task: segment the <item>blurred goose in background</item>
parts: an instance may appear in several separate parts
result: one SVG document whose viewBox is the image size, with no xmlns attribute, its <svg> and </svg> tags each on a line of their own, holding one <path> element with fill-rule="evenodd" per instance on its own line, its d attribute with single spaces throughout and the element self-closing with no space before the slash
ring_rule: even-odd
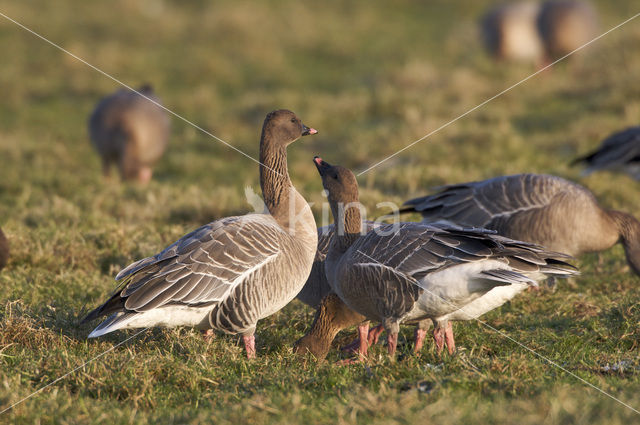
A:
<svg viewBox="0 0 640 425">
<path fill-rule="evenodd" d="M 217 329 L 226 333 L 242 335 L 247 357 L 255 358 L 255 330 L 257 321 L 278 311 L 294 298 L 302 288 L 310 272 L 317 246 L 317 231 L 311 208 L 293 186 L 288 174 L 286 147 L 301 136 L 318 133 L 315 129 L 306 127 L 292 111 L 280 110 L 268 114 L 264 122 L 260 144 L 260 178 L 264 201 L 269 213 L 229 217 L 214 221 L 186 235 L 156 255 L 133 263 L 120 272 L 115 279 L 121 281 L 120 287 L 105 303 L 88 314 L 84 322 L 106 315 L 110 315 L 88 337 L 97 337 L 118 329 L 149 327 L 192 326 L 203 330 Z"/>
<path fill-rule="evenodd" d="M 492 55 L 498 59 L 531 62 L 541 64 L 544 54 L 544 47 L 538 32 L 537 21 L 540 5 L 534 2 L 519 2 L 499 5 L 490 9 L 481 21 L 482 34 L 486 47 Z"/>
<path fill-rule="evenodd" d="M 170 130 L 170 120 L 165 110 L 131 90 L 127 89 L 121 89 L 102 99 L 98 104 L 89 119 L 89 130 L 91 141 L 101 157 L 104 177 L 109 176 L 112 164 L 117 165 L 122 180 L 136 180 L 146 184 L 152 177 L 152 167 L 160 158 L 167 147 Z M 159 99 L 155 95 L 153 89 L 147 84 L 138 89 L 139 93 L 159 103 Z"/>
<path fill-rule="evenodd" d="M 6 265 L 8 261 L 9 255 L 9 244 L 7 239 L 5 235 L 2 230 L 1 228 L 0 231 L 0 270 L 4 268 Z"/>
<path fill-rule="evenodd" d="M 617 132 L 606 138 L 596 150 L 588 154 L 573 161 L 572 165 L 584 163 L 587 167 L 583 173 L 585 175 L 591 174 L 592 172 L 602 170 L 610 170 L 626 172 L 632 176 L 635 180 L 640 180 L 640 126 L 629 128 L 623 131 Z"/>
<path fill-rule="evenodd" d="M 555 176 L 532 174 L 521 174 L 498 177 L 482 181 L 444 186 L 435 194 L 406 201 L 402 212 L 420 212 L 427 223 L 437 222 L 454 223 L 461 226 L 473 226 L 496 230 L 500 235 L 541 245 L 548 249 L 577 256 L 583 253 L 605 250 L 619 242 L 623 245 L 629 265 L 636 274 L 640 274 L 640 222 L 632 215 L 619 211 L 603 209 L 589 190 L 577 184 Z"/>
<path fill-rule="evenodd" d="M 351 310 L 365 318 L 381 322 L 387 332 L 388 353 L 392 357 L 395 353 L 400 323 L 413 323 L 429 318 L 435 323 L 434 338 L 439 352 L 446 344 L 451 354 L 455 348 L 450 320 L 471 320 L 499 306 L 538 280 L 550 275 L 565 276 L 575 274 L 577 270 L 563 261 L 568 256 L 547 252 L 537 246 L 504 238 L 488 230 L 430 226 L 418 223 L 405 223 L 384 225 L 364 235 L 360 234 L 362 225 L 359 207 L 343 207 L 358 205 L 358 185 L 352 172 L 345 168 L 330 165 L 317 156 L 314 161 L 322 178 L 336 223 L 345 231 L 334 233 L 325 262 L 325 269 L 331 289 L 349 310 L 341 309 L 342 313 L 325 319 L 336 326 L 356 320 L 359 316 L 342 321 L 344 312 Z M 300 342 L 316 356 L 326 351 L 331 338 L 320 338 L 322 332 L 312 328 Z M 366 356 L 366 337 L 368 330 L 368 321 L 359 326 L 360 340 L 365 346 L 359 352 L 361 358 Z M 326 322 L 317 316 L 313 327 L 321 323 Z M 336 301 L 335 296 L 324 299 Z"/>
<path fill-rule="evenodd" d="M 565 55 L 582 46 L 597 36 L 598 26 L 597 12 L 588 2 L 577 0 L 552 0 L 543 3 L 538 16 L 537 23 L 540 35 L 544 43 L 547 61 L 552 61 Z"/>
</svg>

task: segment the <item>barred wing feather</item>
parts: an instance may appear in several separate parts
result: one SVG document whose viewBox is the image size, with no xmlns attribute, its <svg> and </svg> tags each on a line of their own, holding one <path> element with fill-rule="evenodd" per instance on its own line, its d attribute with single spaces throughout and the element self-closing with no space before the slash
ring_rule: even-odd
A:
<svg viewBox="0 0 640 425">
<path fill-rule="evenodd" d="M 202 305 L 224 300 L 234 288 L 240 284 L 255 271 L 275 259 L 280 254 L 277 242 L 282 231 L 271 216 L 258 214 L 244 216 L 230 217 L 207 224 L 186 235 L 156 255 L 133 263 L 118 274 L 116 278 L 122 281 L 120 289 L 101 309 L 118 299 L 123 300 L 125 309 L 140 312 L 147 311 L 167 304 Z"/>
</svg>

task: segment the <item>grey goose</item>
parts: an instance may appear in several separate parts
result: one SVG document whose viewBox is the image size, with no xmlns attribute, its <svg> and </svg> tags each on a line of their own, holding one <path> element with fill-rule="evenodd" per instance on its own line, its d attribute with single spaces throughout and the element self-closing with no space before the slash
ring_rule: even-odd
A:
<svg viewBox="0 0 640 425">
<path fill-rule="evenodd" d="M 529 62 L 541 64 L 544 56 L 544 47 L 537 28 L 537 19 L 540 8 L 539 4 L 535 2 L 516 2 L 514 3 L 502 4 L 492 7 L 483 17 L 481 23 L 482 36 L 487 49 L 496 59 Z"/>
<path fill-rule="evenodd" d="M 425 222 L 441 221 L 460 225 L 481 227 L 497 231 L 500 235 L 541 245 L 548 249 L 577 256 L 583 253 L 605 250 L 619 242 L 623 245 L 629 265 L 636 274 L 640 274 L 640 222 L 630 214 L 613 210 L 606 210 L 601 207 L 593 194 L 585 187 L 556 176 L 535 174 L 520 174 L 498 177 L 481 181 L 456 184 L 442 187 L 437 193 L 407 201 L 402 212 L 415 211 L 421 213 Z"/>
<path fill-rule="evenodd" d="M 573 161 L 572 165 L 583 163 L 586 167 L 584 174 L 587 175 L 595 171 L 606 170 L 621 171 L 630 174 L 635 180 L 640 180 L 640 126 L 635 126 L 612 134 L 604 140 L 596 150 Z"/>
<path fill-rule="evenodd" d="M 133 263 L 117 274 L 116 280 L 121 282 L 116 292 L 103 304 L 88 314 L 84 322 L 106 315 L 110 315 L 88 337 L 97 337 L 118 329 L 158 326 L 166 327 L 191 326 L 204 330 L 215 329 L 231 334 L 242 334 L 247 357 L 255 357 L 255 343 L 254 334 L 257 321 L 278 311 L 294 298 L 301 289 L 310 272 L 317 246 L 317 229 L 309 205 L 293 186 L 288 174 L 286 147 L 301 136 L 318 133 L 315 129 L 306 127 L 292 111 L 278 110 L 268 114 L 264 122 L 260 144 L 260 179 L 264 200 L 269 213 L 222 218 L 205 225 L 186 235 L 157 254 Z"/>
<path fill-rule="evenodd" d="M 152 167 L 160 158 L 166 149 L 170 131 L 170 120 L 165 110 L 131 90 L 125 88 L 103 98 L 96 106 L 89 119 L 89 132 L 92 143 L 101 157 L 103 174 L 109 176 L 112 165 L 117 165 L 122 180 L 136 180 L 144 183 L 150 181 L 152 174 Z M 156 102 L 160 102 L 149 85 L 144 85 L 137 91 Z"/>
<path fill-rule="evenodd" d="M 0 270 L 4 268 L 6 265 L 8 261 L 9 255 L 9 244 L 7 239 L 5 235 L 2 230 L 1 228 L 0 231 Z"/>
<path fill-rule="evenodd" d="M 450 320 L 471 320 L 499 306 L 538 280 L 551 276 L 568 276 L 576 273 L 576 269 L 565 262 L 567 255 L 547 251 L 536 245 L 505 238 L 485 229 L 464 228 L 457 226 L 432 226 L 420 223 L 404 223 L 382 226 L 361 236 L 360 208 L 348 206 L 358 205 L 358 187 L 354 174 L 346 168 L 331 165 L 316 156 L 314 161 L 322 178 L 336 223 L 344 230 L 334 234 L 325 262 L 325 271 L 333 292 L 346 307 L 367 319 L 381 322 L 387 332 L 388 353 L 393 356 L 396 349 L 399 324 L 431 319 L 435 323 L 434 338 L 439 352 L 446 343 L 451 354 L 455 349 Z M 362 348 L 360 356 L 366 356 L 366 337 L 369 323 L 365 322 L 359 326 Z M 319 343 L 309 344 L 307 340 L 304 346 L 322 353 Z M 313 329 L 308 333 L 310 338 L 317 337 L 320 332 Z M 318 338 L 320 343 L 330 343 L 330 338 Z M 323 321 L 316 317 L 314 327 Z"/>
</svg>

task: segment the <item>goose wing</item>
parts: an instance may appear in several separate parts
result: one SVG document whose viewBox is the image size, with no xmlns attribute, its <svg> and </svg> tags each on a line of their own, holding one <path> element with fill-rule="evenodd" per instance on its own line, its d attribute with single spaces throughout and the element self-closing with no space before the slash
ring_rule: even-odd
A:
<svg viewBox="0 0 640 425">
<path fill-rule="evenodd" d="M 466 228 L 442 225 L 434 226 L 417 223 L 402 223 L 395 232 L 391 232 L 392 225 L 382 228 L 382 232 L 370 232 L 356 241 L 350 250 L 350 263 L 356 270 L 368 268 L 382 270 L 390 269 L 404 280 L 411 282 L 417 282 L 432 272 L 461 264 L 490 259 L 501 261 L 516 273 L 574 274 L 576 269 L 564 261 L 572 257 L 564 254 L 548 251 L 535 244 L 514 240 L 498 235 L 493 231 L 479 228 Z M 508 274 L 501 273 L 486 274 L 504 282 Z M 522 281 L 519 276 L 516 281 Z"/>
<path fill-rule="evenodd" d="M 504 176 L 481 181 L 444 186 L 435 194 L 413 199 L 406 202 L 404 211 L 413 211 L 420 212 L 426 221 L 432 221 L 443 220 L 465 226 L 486 227 L 499 230 L 499 223 L 506 221 L 512 216 L 519 213 L 541 209 L 549 206 L 555 197 L 559 194 L 568 190 L 576 190 L 579 186 L 558 177 L 546 175 L 526 174 Z"/>
<path fill-rule="evenodd" d="M 589 168 L 584 172 L 588 174 L 598 169 L 611 168 L 628 164 L 633 162 L 640 163 L 640 127 L 632 127 L 623 131 L 615 133 L 606 138 L 596 150 L 584 156 L 578 158 L 571 162 L 572 165 L 583 162 L 587 164 Z"/>
<path fill-rule="evenodd" d="M 116 311 L 124 310 L 142 312 L 168 304 L 201 305 L 217 302 L 225 299 L 232 290 L 243 282 L 255 271 L 275 259 L 279 253 L 278 239 L 283 232 L 269 215 L 255 214 L 246 216 L 230 217 L 207 224 L 186 235 L 156 255 L 137 261 L 120 272 L 115 279 L 122 281 L 119 290 L 103 305 L 89 314 L 85 320 L 89 320 Z"/>
<path fill-rule="evenodd" d="M 454 310 L 465 304 L 476 293 L 484 293 L 495 287 L 521 283 L 536 285 L 536 280 L 546 275 L 567 276 L 577 274 L 577 269 L 564 261 L 570 256 L 548 251 L 537 245 L 501 237 L 491 230 L 442 225 L 434 226 L 417 223 L 403 223 L 393 232 L 390 226 L 381 228 L 382 232 L 370 232 L 356 241 L 350 249 L 348 264 L 341 269 L 341 281 L 351 283 L 341 285 L 341 290 L 346 298 L 365 304 L 367 299 L 378 306 L 377 311 L 393 312 L 400 316 L 408 312 L 425 290 L 443 314 Z M 436 278 L 434 282 L 432 277 L 441 273 L 449 273 L 443 280 Z"/>
</svg>

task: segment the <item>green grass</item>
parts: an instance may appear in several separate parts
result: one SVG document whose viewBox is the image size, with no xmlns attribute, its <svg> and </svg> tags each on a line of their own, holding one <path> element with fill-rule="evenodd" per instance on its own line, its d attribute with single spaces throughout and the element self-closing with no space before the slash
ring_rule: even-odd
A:
<svg viewBox="0 0 640 425">
<path fill-rule="evenodd" d="M 290 147 L 290 174 L 308 201 L 322 202 L 321 184 L 311 160 L 313 154 L 361 171 L 535 71 L 531 66 L 492 63 L 478 44 L 476 21 L 489 1 L 370 2 L 222 1 L 215 4 L 156 0 L 126 2 L 14 2 L 0 6 L 0 10 L 128 84 L 153 83 L 166 106 L 255 157 L 263 115 L 279 106 L 291 109 L 321 133 Z M 149 187 L 104 182 L 87 136 L 86 120 L 97 99 L 116 88 L 115 83 L 0 17 L 0 159 L 0 224 L 12 243 L 11 264 L 0 273 L 0 406 L 8 406 L 135 333 L 121 331 L 97 340 L 85 340 L 92 327 L 77 322 L 114 289 L 113 275 L 131 261 L 153 254 L 191 229 L 217 218 L 251 210 L 244 200 L 244 186 L 259 187 L 256 164 L 175 118 L 170 145 Z M 410 354 L 411 328 L 403 329 L 400 360 L 390 363 L 379 345 L 367 365 L 336 367 L 337 349 L 323 365 L 294 357 L 290 347 L 309 327 L 314 312 L 295 301 L 279 313 L 258 323 L 258 360 L 246 361 L 238 338 L 220 335 L 210 344 L 190 329 L 151 330 L 119 347 L 0 416 L 1 423 L 430 423 L 640 423 L 640 416 L 480 324 L 455 324 L 460 354 L 438 358 L 429 343 L 419 358 Z M 577 154 L 585 152 L 614 130 L 639 123 L 640 88 L 638 84 L 640 23 L 634 21 L 589 47 L 582 54 L 525 83 L 359 178 L 363 203 L 377 216 L 376 203 L 387 200 L 397 202 L 426 193 L 431 186 L 521 172 L 554 173 L 580 182 L 593 190 L 604 205 L 637 214 L 640 209 L 640 184 L 623 175 L 604 173 L 583 179 L 566 163 Z M 489 324 L 635 408 L 640 409 L 638 278 L 629 274 L 621 247 L 579 259 L 582 275 L 572 284 L 561 282 L 556 292 L 527 293 L 482 318 Z M 603 31 L 637 12 L 632 1 L 613 2 L 598 1 Z M 352 330 L 340 334 L 336 345 L 354 338 Z"/>
</svg>

